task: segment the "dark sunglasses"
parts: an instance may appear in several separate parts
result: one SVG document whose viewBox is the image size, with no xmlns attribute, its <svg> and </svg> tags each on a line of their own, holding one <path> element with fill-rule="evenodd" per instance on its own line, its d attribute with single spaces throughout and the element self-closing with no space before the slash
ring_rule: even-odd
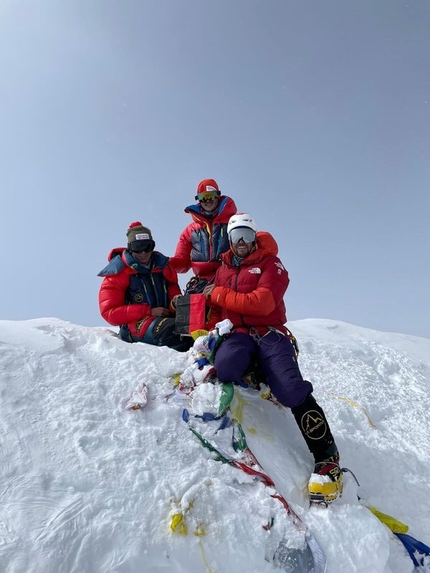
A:
<svg viewBox="0 0 430 573">
<path fill-rule="evenodd" d="M 143 239 L 145 240 L 139 240 L 130 242 L 128 245 L 128 249 L 133 252 L 137 253 L 141 253 L 143 252 L 147 253 L 153 251 L 155 247 L 155 243 L 153 240 L 147 239 Z"/>
</svg>

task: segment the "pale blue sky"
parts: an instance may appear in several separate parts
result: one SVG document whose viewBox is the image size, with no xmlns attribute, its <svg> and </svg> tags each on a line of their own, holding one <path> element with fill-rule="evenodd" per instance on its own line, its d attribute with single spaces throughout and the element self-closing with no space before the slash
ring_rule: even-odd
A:
<svg viewBox="0 0 430 573">
<path fill-rule="evenodd" d="M 2 199 L 0 236 L 2 246 L 0 318 L 15 320 L 53 316 L 82 325 L 104 325 L 96 304 L 100 280 L 97 276 L 112 246 L 125 246 L 127 224 L 138 219 L 151 228 L 159 250 L 172 255 L 180 233 L 191 220 L 182 210 L 193 201 L 199 179 L 215 177 L 224 193 L 234 198 L 240 210 L 252 213 L 261 229 L 271 231 L 279 243 L 281 256 L 292 280 L 286 298 L 289 319 L 330 318 L 376 329 L 430 337 L 430 228 L 430 2 L 426 0 L 221 0 L 213 3 L 203 0 L 0 0 L 0 180 Z"/>
</svg>

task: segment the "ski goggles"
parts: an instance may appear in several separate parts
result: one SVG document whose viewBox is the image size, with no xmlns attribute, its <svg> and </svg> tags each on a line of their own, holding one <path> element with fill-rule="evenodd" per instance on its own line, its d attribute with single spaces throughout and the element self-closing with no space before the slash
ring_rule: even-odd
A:
<svg viewBox="0 0 430 573">
<path fill-rule="evenodd" d="M 208 192 L 202 193 L 198 193 L 195 198 L 195 199 L 201 203 L 206 203 L 214 200 L 218 198 L 219 192 L 215 191 L 210 191 Z"/>
<path fill-rule="evenodd" d="M 239 227 L 232 229 L 229 233 L 229 241 L 234 244 L 236 244 L 242 240 L 243 242 L 247 243 L 251 243 L 255 241 L 256 237 L 256 232 L 251 229 L 247 227 Z"/>
<path fill-rule="evenodd" d="M 149 239 L 142 239 L 144 240 L 139 240 L 133 241 L 128 244 L 128 249 L 133 252 L 138 253 L 146 252 L 147 253 L 153 251 L 155 247 L 155 243 L 153 240 Z"/>
</svg>

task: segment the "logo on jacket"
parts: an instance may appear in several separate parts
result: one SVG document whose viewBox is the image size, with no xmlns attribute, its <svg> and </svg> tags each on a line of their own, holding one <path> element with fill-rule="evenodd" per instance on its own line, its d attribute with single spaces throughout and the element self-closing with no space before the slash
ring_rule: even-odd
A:
<svg viewBox="0 0 430 573">
<path fill-rule="evenodd" d="M 249 269 L 249 271 L 248 272 L 252 274 L 261 274 L 261 272 L 262 272 L 260 268 L 256 267 Z"/>
<path fill-rule="evenodd" d="M 278 272 L 279 274 L 281 271 L 285 271 L 285 269 L 281 262 L 279 261 L 277 262 L 275 262 L 275 264 L 278 268 L 279 269 Z"/>
</svg>

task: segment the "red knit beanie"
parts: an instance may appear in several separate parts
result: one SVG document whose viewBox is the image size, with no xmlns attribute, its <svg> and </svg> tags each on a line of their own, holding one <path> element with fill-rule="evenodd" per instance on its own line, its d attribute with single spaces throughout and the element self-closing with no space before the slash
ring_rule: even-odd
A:
<svg viewBox="0 0 430 573">
<path fill-rule="evenodd" d="M 197 190 L 197 194 L 200 194 L 217 191 L 220 195 L 220 191 L 217 182 L 213 179 L 203 179 L 198 185 Z"/>
</svg>

